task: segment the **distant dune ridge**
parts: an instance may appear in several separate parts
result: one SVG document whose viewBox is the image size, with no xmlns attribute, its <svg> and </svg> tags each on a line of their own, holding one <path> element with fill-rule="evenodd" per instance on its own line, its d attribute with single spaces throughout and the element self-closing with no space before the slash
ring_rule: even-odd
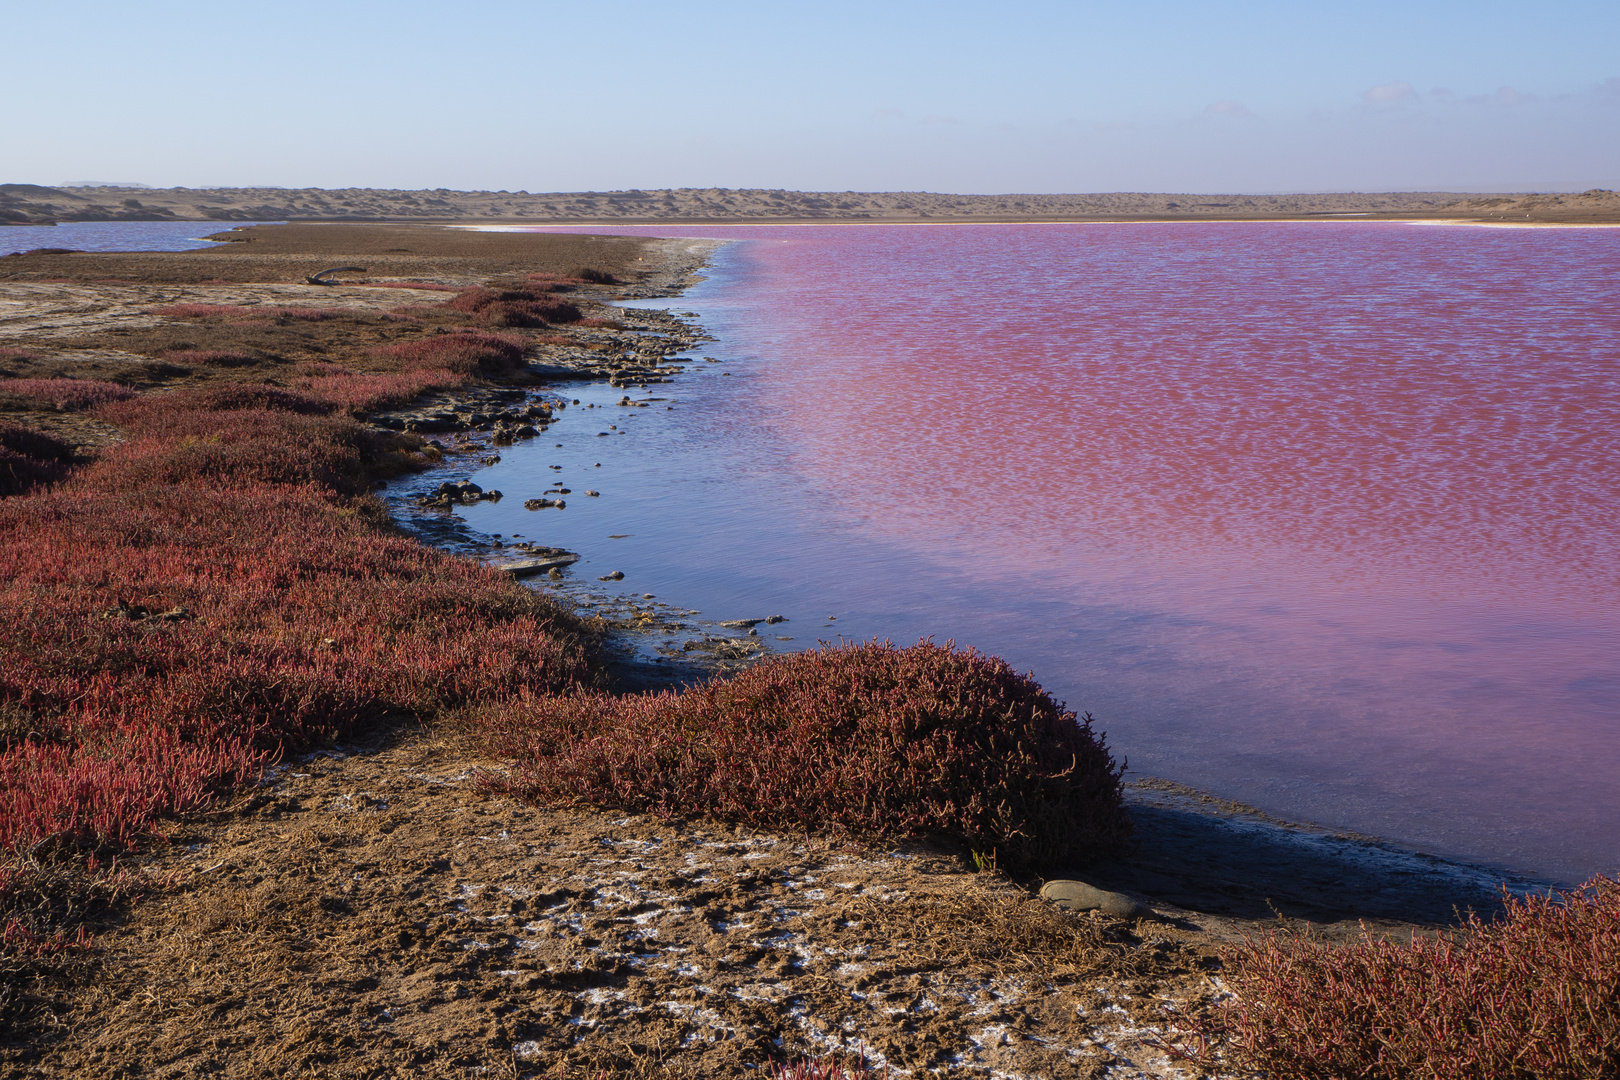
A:
<svg viewBox="0 0 1620 1080">
<path fill-rule="evenodd" d="M 1389 218 L 1451 218 L 1583 223 L 1620 221 L 1620 195 L 1602 188 L 1575 194 L 1475 194 L 1423 192 L 1250 195 L 1147 194 L 1141 193 L 959 195 L 918 192 L 839 193 L 723 188 L 557 193 L 359 189 L 79 187 L 0 183 L 0 224 L 33 225 L 86 221 L 345 221 L 653 223 L 736 220 L 789 221 L 824 220 L 947 221 L 1319 218 L 1338 215 Z"/>
</svg>

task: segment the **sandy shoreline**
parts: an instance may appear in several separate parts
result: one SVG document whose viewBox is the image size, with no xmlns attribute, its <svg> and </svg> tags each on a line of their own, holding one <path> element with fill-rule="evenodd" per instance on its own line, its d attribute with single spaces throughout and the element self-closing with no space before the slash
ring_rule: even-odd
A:
<svg viewBox="0 0 1620 1080">
<path fill-rule="evenodd" d="M 1397 936 L 1447 925 L 1457 907 L 1490 908 L 1499 880 L 1490 870 L 1431 858 L 1368 839 L 1285 822 L 1165 781 L 1139 779 L 1127 792 L 1141 842 L 1132 854 L 1073 874 L 1148 904 L 1157 918 L 1132 922 L 1082 915 L 1086 935 L 1066 938 L 1032 894 L 1040 883 L 978 873 L 945 845 L 847 846 L 796 836 L 584 809 L 539 810 L 483 793 L 474 770 L 504 768 L 452 737 L 400 729 L 362 733 L 276 770 L 226 808 L 180 821 L 172 843 L 131 862 L 141 876 L 185 883 L 107 919 L 96 978 L 59 991 L 57 1033 L 4 1051 L 3 1061 L 41 1075 L 105 1075 L 123 1068 L 253 1075 L 274 1067 L 428 1076 L 483 1065 L 548 1076 L 559 1063 L 651 1075 L 720 1075 L 792 1053 L 864 1048 L 899 1069 L 960 1068 L 977 1075 L 1177 1076 L 1151 1040 L 1170 1033 L 1162 1004 L 1197 1012 L 1221 997 L 1217 949 L 1253 932 L 1310 919 L 1330 939 L 1352 939 L 1361 923 Z M 680 377 L 672 358 L 702 339 L 703 330 L 667 313 L 603 308 L 607 297 L 674 296 L 702 271 L 702 243 L 465 236 L 431 228 L 292 226 L 266 229 L 228 251 L 166 255 L 32 256 L 0 260 L 0 345 L 39 353 L 2 362 L 12 376 L 121 378 L 150 390 L 258 376 L 285 382 L 292 357 L 336 356 L 351 364 L 397 327 L 384 316 L 443 297 L 428 290 L 300 285 L 302 276 L 352 258 L 374 279 L 465 286 L 534 268 L 608 259 L 633 282 L 576 293 L 589 316 L 620 324 L 533 333 L 529 374 L 506 387 L 458 390 L 368 419 L 379 429 L 437 441 L 444 464 L 399 487 L 404 501 L 498 450 L 498 422 L 470 416 L 568 394 L 564 373 L 630 386 Z M 257 367 L 178 373 L 162 357 L 203 333 L 146 311 L 173 303 L 354 308 L 354 321 L 219 328 L 261 359 Z M 754 657 L 746 629 L 698 625 L 695 639 L 720 643 L 680 666 L 639 663 L 636 647 L 620 654 L 622 686 L 658 685 L 726 669 Z M 450 511 L 426 510 L 412 528 L 431 542 L 500 564 L 525 554 L 469 531 Z M 38 424 L 92 451 L 119 433 L 79 414 L 13 408 L 5 418 Z M 616 597 L 602 624 L 624 640 L 659 635 L 678 618 Z M 589 595 L 589 580 L 560 590 Z"/>
</svg>

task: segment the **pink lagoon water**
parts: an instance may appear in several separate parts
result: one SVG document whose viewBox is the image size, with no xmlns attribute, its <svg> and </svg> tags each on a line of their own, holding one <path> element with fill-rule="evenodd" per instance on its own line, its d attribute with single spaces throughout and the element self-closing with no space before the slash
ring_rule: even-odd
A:
<svg viewBox="0 0 1620 1080">
<path fill-rule="evenodd" d="M 736 239 L 715 254 L 710 279 L 670 306 L 691 311 L 720 339 L 686 377 L 656 393 L 674 407 L 588 419 L 577 409 L 552 430 L 565 444 L 514 450 L 480 482 L 514 493 L 553 463 L 588 471 L 604 497 L 538 522 L 513 504 L 468 510 L 477 527 L 575 546 L 595 573 L 624 569 L 626 592 L 649 592 L 720 619 L 787 613 L 792 649 L 837 636 L 948 637 L 1007 657 L 1076 709 L 1094 712 L 1135 775 L 1163 775 L 1285 815 L 1371 833 L 1440 854 L 1568 881 L 1620 867 L 1620 230 L 1431 227 L 1394 223 L 1225 223 L 1219 224 L 847 226 L 591 230 Z M 581 390 L 610 408 L 620 391 Z M 595 436 L 611 420 L 627 438 Z"/>
</svg>

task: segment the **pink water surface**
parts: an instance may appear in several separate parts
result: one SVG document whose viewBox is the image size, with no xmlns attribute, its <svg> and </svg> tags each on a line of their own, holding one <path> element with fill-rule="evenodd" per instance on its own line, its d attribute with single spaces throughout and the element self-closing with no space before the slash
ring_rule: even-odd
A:
<svg viewBox="0 0 1620 1080">
<path fill-rule="evenodd" d="M 679 230 L 679 234 L 735 238 L 721 295 L 731 346 L 754 357 L 746 384 L 750 414 L 766 416 L 792 470 L 869 537 L 976 575 L 999 598 L 983 625 L 1013 625 L 1019 609 L 1131 612 L 1162 627 L 1128 663 L 1052 646 L 1044 627 L 1008 630 L 1048 666 L 1036 673 L 1082 707 L 1107 705 L 1135 764 L 1288 810 L 1306 809 L 1415 839 L 1489 834 L 1497 839 L 1469 850 L 1535 870 L 1614 870 L 1620 859 L 1620 369 L 1620 231 L 1454 228 L 1388 223 L 845 226 Z M 1546 867 L 1528 862 L 1553 834 L 1580 837 Z M 1451 805 L 1455 822 L 1428 826 Z"/>
</svg>

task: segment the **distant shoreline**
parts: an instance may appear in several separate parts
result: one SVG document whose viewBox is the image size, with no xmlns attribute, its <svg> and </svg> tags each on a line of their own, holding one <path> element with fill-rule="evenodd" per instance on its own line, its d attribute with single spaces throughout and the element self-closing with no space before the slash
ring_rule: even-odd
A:
<svg viewBox="0 0 1620 1080">
<path fill-rule="evenodd" d="M 1558 222 L 1576 224 L 1620 223 L 1620 194 L 1601 188 L 1579 193 L 1358 192 L 1266 195 L 1135 193 L 958 195 L 926 192 L 817 192 L 719 188 L 550 193 L 426 190 L 283 188 L 62 188 L 0 182 L 0 224 L 37 225 L 84 221 L 205 221 L 227 226 L 246 221 L 445 224 L 628 225 L 906 223 L 1294 220 L 1325 220 L 1354 216 L 1362 220 L 1438 220 Z"/>
</svg>

